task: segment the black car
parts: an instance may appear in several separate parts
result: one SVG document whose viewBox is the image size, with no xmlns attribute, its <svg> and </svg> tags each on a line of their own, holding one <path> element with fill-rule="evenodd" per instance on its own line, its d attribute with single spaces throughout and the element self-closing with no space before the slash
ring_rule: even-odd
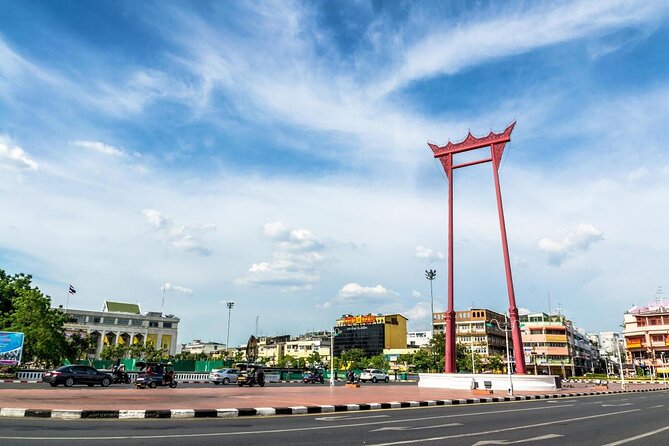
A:
<svg viewBox="0 0 669 446">
<path fill-rule="evenodd" d="M 83 365 L 67 365 L 52 371 L 45 372 L 42 379 L 43 382 L 48 383 L 53 387 L 62 384 L 68 388 L 75 384 L 85 384 L 91 387 L 97 384 L 106 387 L 110 385 L 112 381 L 112 376 L 107 373 L 101 372 L 92 367 Z"/>
</svg>

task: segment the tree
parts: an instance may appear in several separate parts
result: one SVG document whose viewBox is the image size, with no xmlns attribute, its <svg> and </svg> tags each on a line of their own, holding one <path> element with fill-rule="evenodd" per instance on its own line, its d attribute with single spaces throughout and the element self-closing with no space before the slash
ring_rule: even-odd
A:
<svg viewBox="0 0 669 446">
<path fill-rule="evenodd" d="M 292 356 L 287 354 L 283 356 L 277 361 L 277 367 L 281 368 L 285 368 L 294 366 L 295 364 L 295 358 Z"/>
<path fill-rule="evenodd" d="M 377 369 L 388 370 L 389 366 L 390 366 L 389 362 L 383 354 L 379 354 L 371 357 L 368 362 L 368 367 Z"/>
<path fill-rule="evenodd" d="M 71 348 L 64 334 L 63 326 L 67 319 L 67 315 L 60 310 L 51 308 L 51 298 L 41 292 L 38 288 L 31 285 L 32 275 L 18 274 L 11 276 L 0 270 L 0 330 L 22 332 L 24 336 L 23 358 L 24 362 L 34 362 L 49 367 L 60 365 L 63 359 L 71 353 Z"/>
<path fill-rule="evenodd" d="M 503 368 L 504 361 L 500 355 L 493 355 L 495 356 L 490 356 L 488 359 L 488 368 L 493 371 L 496 372 L 501 372 Z"/>
<path fill-rule="evenodd" d="M 67 338 L 68 346 L 66 358 L 71 362 L 69 363 L 74 363 L 82 359 L 86 359 L 86 356 L 95 352 L 96 346 L 93 338 L 89 336 L 83 336 L 81 332 L 72 335 Z"/>
<path fill-rule="evenodd" d="M 117 361 L 121 359 L 126 355 L 128 350 L 127 346 L 119 344 L 115 346 L 109 345 L 105 346 L 102 350 L 100 354 L 100 359 L 108 360 Z"/>
<path fill-rule="evenodd" d="M 365 351 L 359 348 L 353 348 L 353 349 L 342 351 L 340 358 L 342 363 L 346 369 L 363 369 L 367 367 L 369 360 L 366 355 Z"/>
<path fill-rule="evenodd" d="M 306 359 L 307 364 L 312 366 L 313 367 L 319 366 L 322 365 L 322 360 L 321 356 L 319 352 L 312 352 Z"/>
</svg>

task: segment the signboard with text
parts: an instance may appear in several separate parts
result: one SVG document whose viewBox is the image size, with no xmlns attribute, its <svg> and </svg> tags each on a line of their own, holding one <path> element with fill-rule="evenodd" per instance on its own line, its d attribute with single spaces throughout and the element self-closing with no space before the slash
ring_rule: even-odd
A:
<svg viewBox="0 0 669 446">
<path fill-rule="evenodd" d="M 0 366 L 10 366 L 19 365 L 21 361 L 24 339 L 24 334 L 19 332 L 0 332 Z"/>
</svg>

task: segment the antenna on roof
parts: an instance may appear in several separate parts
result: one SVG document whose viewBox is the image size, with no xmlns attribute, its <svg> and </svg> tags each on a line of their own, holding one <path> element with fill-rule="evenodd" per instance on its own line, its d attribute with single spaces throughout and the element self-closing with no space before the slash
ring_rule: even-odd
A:
<svg viewBox="0 0 669 446">
<path fill-rule="evenodd" d="M 162 315 L 163 311 L 165 300 L 165 293 L 167 289 L 168 283 L 166 282 L 165 281 L 162 287 L 163 294 L 162 295 L 161 309 L 161 313 Z"/>
<path fill-rule="evenodd" d="M 551 316 L 552 309 L 551 308 L 551 301 L 550 292 L 551 291 L 547 290 L 548 304 L 548 315 Z"/>
</svg>

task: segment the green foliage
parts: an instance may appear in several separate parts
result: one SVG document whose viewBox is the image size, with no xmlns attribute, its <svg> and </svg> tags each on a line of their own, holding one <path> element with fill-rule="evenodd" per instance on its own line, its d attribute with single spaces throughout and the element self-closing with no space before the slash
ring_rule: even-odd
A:
<svg viewBox="0 0 669 446">
<path fill-rule="evenodd" d="M 495 356 L 490 356 L 488 359 L 488 369 L 493 371 L 495 372 L 499 372 L 503 371 L 504 365 L 504 361 L 502 357 L 498 355 L 493 355 Z"/>
<path fill-rule="evenodd" d="M 390 365 L 389 362 L 383 354 L 379 354 L 381 355 L 377 355 L 370 357 L 368 363 L 368 367 L 373 368 L 385 370 L 388 370 Z"/>
<path fill-rule="evenodd" d="M 306 362 L 308 366 L 309 365 L 313 367 L 322 365 L 323 360 L 319 352 L 313 352 L 306 358 Z"/>
<path fill-rule="evenodd" d="M 357 348 L 347 350 L 341 352 L 340 359 L 342 364 L 345 368 L 349 369 L 363 369 L 367 367 L 369 360 L 365 354 L 364 350 Z"/>
<path fill-rule="evenodd" d="M 242 351 L 236 351 L 233 357 L 234 362 L 238 363 L 244 361 L 245 355 Z"/>
<path fill-rule="evenodd" d="M 284 355 L 284 356 L 280 358 L 277 362 L 277 367 L 282 368 L 291 367 L 295 366 L 295 362 L 296 362 L 294 357 L 290 355 Z"/>
<path fill-rule="evenodd" d="M 23 274 L 9 275 L 4 271 L 0 269 L 0 330 L 9 331 L 24 332 L 23 362 L 33 362 L 48 367 L 59 366 L 63 359 L 73 354 L 72 347 L 64 335 L 63 326 L 68 318 L 64 313 L 56 309 L 51 308 L 51 298 L 43 294 L 38 288 L 31 285 L 32 276 Z"/>
<path fill-rule="evenodd" d="M 86 359 L 87 355 L 95 353 L 96 347 L 95 340 L 88 336 L 83 336 L 79 332 L 67 337 L 68 347 L 66 356 L 70 363 L 76 362 L 82 359 Z"/>
<path fill-rule="evenodd" d="M 104 360 L 111 360 L 115 361 L 124 358 L 128 351 L 128 347 L 124 345 L 116 345 L 114 346 L 108 345 L 103 348 L 101 353 L 100 358 Z"/>
</svg>

